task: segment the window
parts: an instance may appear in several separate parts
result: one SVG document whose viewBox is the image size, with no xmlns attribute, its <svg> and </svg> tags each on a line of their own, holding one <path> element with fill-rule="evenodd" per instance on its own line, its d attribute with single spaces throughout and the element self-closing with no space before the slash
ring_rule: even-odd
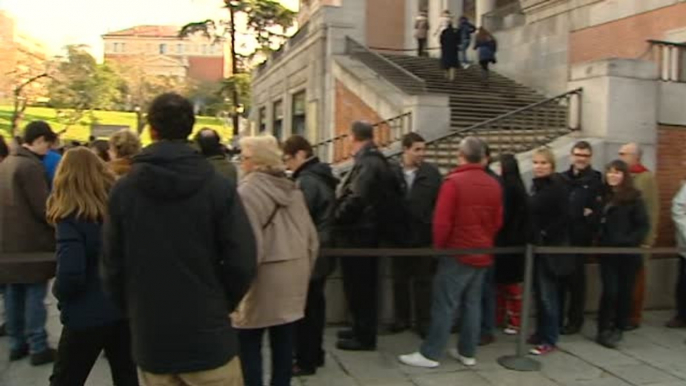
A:
<svg viewBox="0 0 686 386">
<path fill-rule="evenodd" d="M 278 141 L 282 141 L 283 129 L 283 100 L 278 101 L 274 102 L 273 109 L 273 134 Z"/>
<path fill-rule="evenodd" d="M 120 43 L 120 51 L 122 52 L 126 52 L 126 43 Z"/>
<path fill-rule="evenodd" d="M 159 45 L 159 53 L 164 55 L 165 54 L 167 53 L 167 44 L 164 43 Z"/>
<path fill-rule="evenodd" d="M 295 134 L 304 136 L 306 129 L 306 103 L 305 99 L 306 95 L 305 91 L 302 91 L 292 95 L 292 134 Z"/>
<path fill-rule="evenodd" d="M 119 43 L 115 42 L 114 44 L 113 42 L 113 52 L 115 52 L 115 53 L 119 52 Z"/>
<path fill-rule="evenodd" d="M 259 133 L 262 134 L 266 131 L 266 118 L 267 120 L 266 111 L 266 107 L 261 107 L 259 110 L 259 118 L 258 116 L 259 122 L 258 120 Z"/>
<path fill-rule="evenodd" d="M 183 54 L 184 52 L 184 45 L 182 44 L 177 44 L 177 54 Z"/>
</svg>

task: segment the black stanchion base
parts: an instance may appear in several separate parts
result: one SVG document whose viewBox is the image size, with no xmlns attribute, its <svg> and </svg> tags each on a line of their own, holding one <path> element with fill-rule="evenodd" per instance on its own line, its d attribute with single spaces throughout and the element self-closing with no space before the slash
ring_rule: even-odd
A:
<svg viewBox="0 0 686 386">
<path fill-rule="evenodd" d="M 525 372 L 532 371 L 540 371 L 541 367 L 541 363 L 535 360 L 528 357 L 522 357 L 513 355 L 511 356 L 504 356 L 497 359 L 498 363 L 502 366 L 508 369 L 512 370 Z"/>
</svg>

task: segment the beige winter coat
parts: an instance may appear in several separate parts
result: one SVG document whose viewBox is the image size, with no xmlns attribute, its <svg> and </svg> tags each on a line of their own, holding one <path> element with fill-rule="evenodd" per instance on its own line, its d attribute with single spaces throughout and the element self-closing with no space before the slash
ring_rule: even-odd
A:
<svg viewBox="0 0 686 386">
<path fill-rule="evenodd" d="M 258 250 L 258 271 L 249 291 L 231 316 L 234 328 L 244 329 L 263 328 L 293 322 L 303 318 L 309 280 L 318 252 L 318 242 L 316 229 L 309 214 L 302 192 L 296 187 L 295 183 L 284 176 L 276 176 L 261 172 L 255 172 L 246 176 L 239 186 L 238 190 L 253 228 Z"/>
</svg>

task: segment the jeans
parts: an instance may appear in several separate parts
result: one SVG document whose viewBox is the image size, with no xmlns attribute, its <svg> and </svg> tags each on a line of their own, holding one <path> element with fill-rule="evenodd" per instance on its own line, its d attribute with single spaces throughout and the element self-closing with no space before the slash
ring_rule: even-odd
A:
<svg viewBox="0 0 686 386">
<path fill-rule="evenodd" d="M 494 265 L 493 267 L 488 268 L 484 277 L 481 301 L 482 312 L 481 323 L 481 336 L 490 336 L 494 335 L 496 324 L 496 287 L 494 273 Z"/>
<path fill-rule="evenodd" d="M 560 327 L 559 318 L 560 314 L 559 307 L 559 289 L 561 285 L 560 278 L 552 273 L 542 264 L 537 264 L 535 272 L 534 283 L 536 296 L 537 312 L 537 325 L 536 336 L 540 339 L 543 344 L 556 345 L 558 340 Z"/>
<path fill-rule="evenodd" d="M 584 324 L 584 319 L 586 288 L 585 255 L 580 255 L 575 257 L 576 261 L 576 266 L 574 272 L 570 275 L 563 278 L 561 283 L 560 294 L 560 324 L 564 326 L 565 318 L 568 326 L 580 327 Z"/>
<path fill-rule="evenodd" d="M 117 386 L 138 386 L 138 376 L 136 366 L 133 361 L 131 351 L 131 335 L 127 321 L 122 321 L 111 325 L 75 330 L 63 328 L 58 347 L 58 353 L 50 381 L 50 386 L 75 386 L 84 385 L 100 353 L 104 350 L 110 366 L 113 384 Z"/>
<path fill-rule="evenodd" d="M 481 304 L 481 295 L 486 269 L 473 267 L 459 263 L 452 257 L 441 257 L 439 263 L 434 282 L 432 297 L 432 318 L 427 338 L 421 346 L 420 351 L 425 357 L 436 360 L 441 358 L 448 342 L 456 311 L 462 310 L 458 351 L 462 356 L 474 358 L 479 339 Z"/>
<path fill-rule="evenodd" d="M 468 41 L 461 43 L 458 47 L 458 58 L 460 62 L 464 65 L 467 65 L 471 63 L 468 59 L 467 52 L 470 45 L 470 41 Z"/>
<path fill-rule="evenodd" d="M 28 343 L 30 351 L 33 354 L 42 352 L 48 349 L 47 340 L 47 334 L 45 327 L 47 316 L 47 311 L 44 302 L 47 292 L 47 282 L 43 283 L 21 284 L 7 284 L 5 292 L 5 312 L 7 333 L 10 339 L 10 350 L 21 350 Z"/>
<path fill-rule="evenodd" d="M 641 256 L 631 255 L 601 256 L 600 263 L 602 290 L 598 319 L 598 332 L 609 330 L 614 328 L 622 330 L 628 326 L 631 312 L 632 298 L 637 273 L 642 265 Z"/>
<path fill-rule="evenodd" d="M 305 309 L 305 317 L 296 323 L 295 330 L 295 349 L 296 364 L 302 369 L 309 370 L 313 370 L 323 365 L 325 354 L 323 348 L 323 336 L 325 327 L 326 311 L 326 303 L 324 291 L 326 283 L 326 278 L 310 281 Z"/>
<path fill-rule="evenodd" d="M 681 257 L 679 263 L 680 264 L 679 269 L 678 281 L 676 289 L 677 318 L 683 321 L 686 321 L 686 258 Z"/>
<path fill-rule="evenodd" d="M 270 386 L 291 386 L 293 358 L 294 340 L 294 334 L 295 322 L 281 325 L 257 329 L 239 329 L 238 334 L 240 346 L 240 357 L 245 386 L 263 386 L 263 372 L 261 348 L 264 332 L 268 330 L 271 349 L 272 371 Z"/>
</svg>

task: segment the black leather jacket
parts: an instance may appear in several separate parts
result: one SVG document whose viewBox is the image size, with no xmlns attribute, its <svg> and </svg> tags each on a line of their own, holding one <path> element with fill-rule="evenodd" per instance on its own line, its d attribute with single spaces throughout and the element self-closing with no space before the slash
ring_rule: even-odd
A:
<svg viewBox="0 0 686 386">
<path fill-rule="evenodd" d="M 602 213 L 602 198 L 604 190 L 601 173 L 595 170 L 590 167 L 575 175 L 572 167 L 567 171 L 560 174 L 567 187 L 569 194 L 569 233 L 571 245 L 578 246 L 590 246 L 598 234 L 600 220 Z M 594 212 L 588 216 L 584 216 L 585 209 L 589 209 Z"/>
</svg>

